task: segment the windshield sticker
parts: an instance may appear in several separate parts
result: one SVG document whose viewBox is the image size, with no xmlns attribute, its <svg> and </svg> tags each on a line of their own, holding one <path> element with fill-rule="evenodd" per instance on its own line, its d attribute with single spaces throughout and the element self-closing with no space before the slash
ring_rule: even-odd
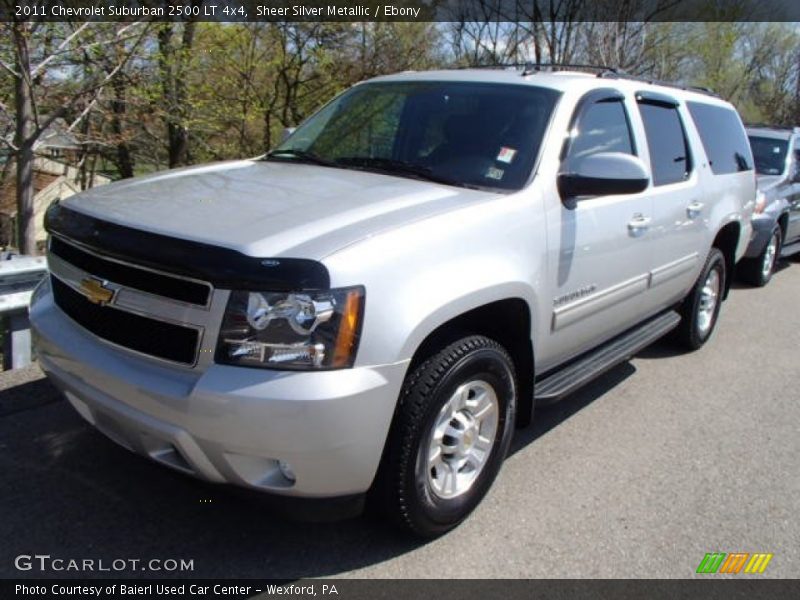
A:
<svg viewBox="0 0 800 600">
<path fill-rule="evenodd" d="M 485 175 L 488 178 L 499 180 L 503 178 L 505 170 L 493 167 L 489 167 Z"/>
<path fill-rule="evenodd" d="M 506 147 L 501 147 L 496 159 L 497 161 L 509 164 L 512 162 L 518 150 L 512 148 Z"/>
</svg>

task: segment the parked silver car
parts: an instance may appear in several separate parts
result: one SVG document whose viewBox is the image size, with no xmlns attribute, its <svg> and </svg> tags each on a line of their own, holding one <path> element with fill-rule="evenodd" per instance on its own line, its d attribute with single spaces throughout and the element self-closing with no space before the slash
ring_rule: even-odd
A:
<svg viewBox="0 0 800 600">
<path fill-rule="evenodd" d="M 748 127 L 747 132 L 753 153 L 757 177 L 757 200 L 753 222 L 754 234 L 745 255 L 739 266 L 739 273 L 746 282 L 759 287 L 767 284 L 772 277 L 778 258 L 800 253 L 800 129 L 769 127 Z"/>
<path fill-rule="evenodd" d="M 439 535 L 460 523 L 484 497 L 504 461 L 514 428 L 530 422 L 534 403 L 557 400 L 671 330 L 689 349 L 703 345 L 712 333 L 736 263 L 750 239 L 755 190 L 752 156 L 739 116 L 731 105 L 707 93 L 624 78 L 615 73 L 544 72 L 507 69 L 405 73 L 366 81 L 337 96 L 265 157 L 161 173 L 97 188 L 56 204 L 47 212 L 50 278 L 36 293 L 30 309 L 42 367 L 84 418 L 119 444 L 173 468 L 213 482 L 228 482 L 281 495 L 311 498 L 363 498 L 367 490 L 399 524 L 423 536 Z"/>
</svg>

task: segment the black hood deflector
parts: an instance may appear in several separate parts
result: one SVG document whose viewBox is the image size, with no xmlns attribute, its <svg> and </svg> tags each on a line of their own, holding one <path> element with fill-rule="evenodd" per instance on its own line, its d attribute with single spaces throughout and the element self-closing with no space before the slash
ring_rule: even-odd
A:
<svg viewBox="0 0 800 600">
<path fill-rule="evenodd" d="M 78 243 L 103 255 L 150 268 L 206 281 L 218 288 L 231 289 L 284 291 L 330 288 L 330 278 L 327 268 L 320 262 L 308 259 L 288 258 L 252 257 L 232 249 L 163 235 L 127 227 L 92 217 L 68 208 L 56 202 L 45 213 L 45 228 L 49 233 Z"/>
</svg>

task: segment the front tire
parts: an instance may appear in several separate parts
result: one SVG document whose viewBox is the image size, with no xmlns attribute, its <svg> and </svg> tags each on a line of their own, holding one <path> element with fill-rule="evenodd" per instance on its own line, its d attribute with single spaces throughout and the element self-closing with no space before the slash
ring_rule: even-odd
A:
<svg viewBox="0 0 800 600">
<path fill-rule="evenodd" d="M 726 263 L 722 252 L 716 248 L 712 248 L 701 273 L 691 292 L 684 301 L 681 310 L 682 321 L 676 330 L 676 337 L 679 343 L 690 350 L 695 350 L 701 347 L 710 337 L 716 325 L 723 297 L 726 287 Z"/>
<path fill-rule="evenodd" d="M 776 225 L 771 234 L 768 242 L 761 254 L 759 256 L 742 260 L 739 266 L 741 278 L 748 283 L 756 287 L 764 287 L 771 279 L 780 254 L 782 242 L 782 233 L 780 227 Z"/>
<path fill-rule="evenodd" d="M 509 447 L 513 433 L 517 388 L 512 358 L 500 344 L 483 336 L 474 335 L 464 338 L 448 346 L 416 367 L 407 377 L 400 396 L 398 410 L 389 438 L 378 484 L 381 488 L 384 509 L 403 528 L 421 537 L 431 538 L 444 534 L 465 519 L 484 497 L 500 469 Z"/>
</svg>

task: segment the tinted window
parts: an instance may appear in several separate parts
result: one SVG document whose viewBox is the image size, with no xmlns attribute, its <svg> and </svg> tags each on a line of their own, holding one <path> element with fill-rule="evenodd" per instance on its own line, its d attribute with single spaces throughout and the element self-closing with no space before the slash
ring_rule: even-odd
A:
<svg viewBox="0 0 800 600">
<path fill-rule="evenodd" d="M 528 180 L 554 106 L 559 94 L 553 90 L 531 86 L 484 84 L 460 82 L 384 82 L 358 85 L 339 96 L 303 124 L 269 156 L 269 160 L 323 162 L 330 166 L 343 169 L 364 170 L 455 185 L 507 190 L 521 189 Z"/>
<path fill-rule="evenodd" d="M 713 173 L 718 175 L 751 170 L 753 166 L 753 159 L 746 135 L 738 115 L 735 111 L 728 108 L 696 102 L 687 102 L 688 108 L 698 131 Z"/>
<path fill-rule="evenodd" d="M 639 108 L 644 124 L 650 156 L 653 184 L 657 186 L 674 183 L 686 180 L 691 170 L 691 159 L 681 119 L 676 107 L 662 104 L 646 102 L 639 102 Z"/>
<path fill-rule="evenodd" d="M 579 117 L 577 130 L 570 144 L 567 156 L 572 157 L 579 157 L 586 156 L 601 152 L 619 152 L 635 155 L 628 119 L 623 103 L 618 100 L 597 102 L 588 106 Z"/>
<path fill-rule="evenodd" d="M 757 173 L 767 175 L 780 175 L 785 171 L 788 146 L 788 140 L 784 140 L 768 137 L 763 137 L 751 135 L 749 138 Z"/>
</svg>

